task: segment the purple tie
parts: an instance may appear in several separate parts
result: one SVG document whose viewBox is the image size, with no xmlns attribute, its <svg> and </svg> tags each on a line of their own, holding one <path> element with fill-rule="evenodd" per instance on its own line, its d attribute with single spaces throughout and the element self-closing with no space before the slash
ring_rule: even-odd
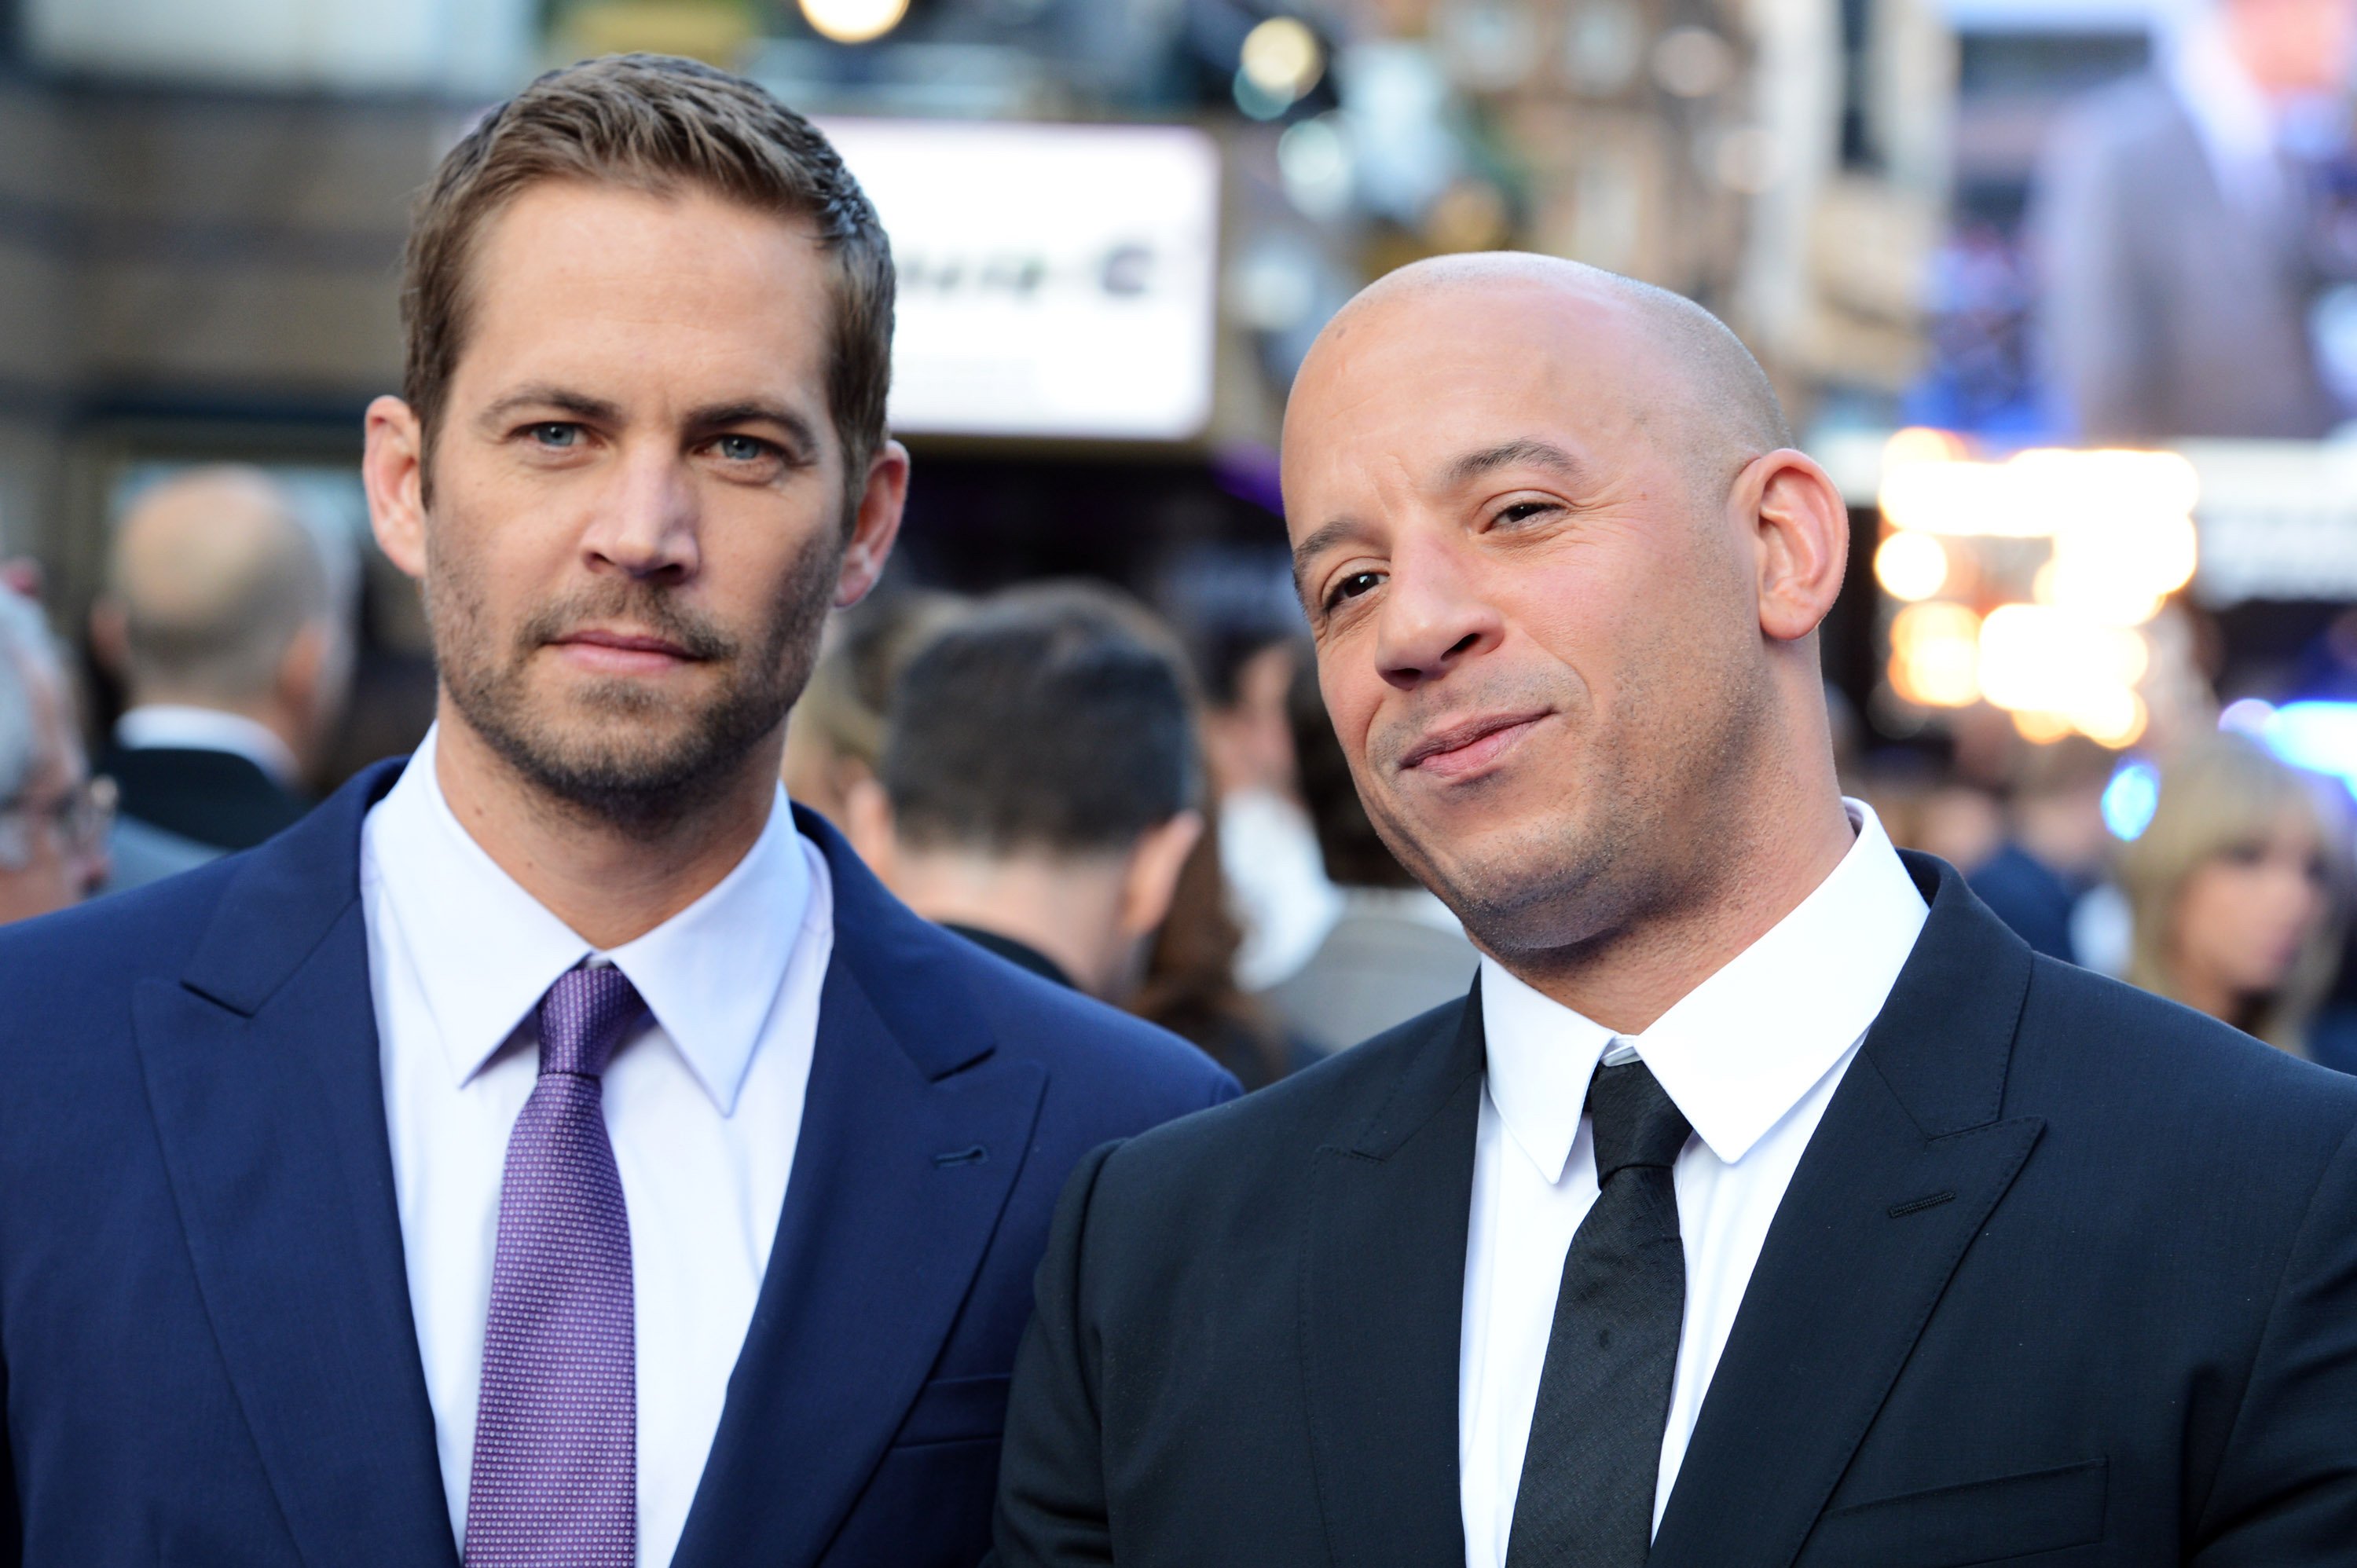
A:
<svg viewBox="0 0 2357 1568">
<path fill-rule="evenodd" d="M 578 967 L 559 977 L 540 1003 L 540 1077 L 511 1133 L 506 1156 L 465 1532 L 465 1563 L 470 1568 L 631 1568 L 637 1562 L 635 1348 L 631 1249 L 626 1205 L 603 1113 L 601 1075 L 619 1041 L 644 1012 L 640 998 L 619 969 Z"/>
</svg>

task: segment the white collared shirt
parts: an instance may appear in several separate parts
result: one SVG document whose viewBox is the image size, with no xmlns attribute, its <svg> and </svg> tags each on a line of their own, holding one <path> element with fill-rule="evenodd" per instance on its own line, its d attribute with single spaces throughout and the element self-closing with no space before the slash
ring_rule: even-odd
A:
<svg viewBox="0 0 2357 1568">
<path fill-rule="evenodd" d="M 299 783 L 301 768 L 294 754 L 274 732 L 257 721 L 238 714 L 190 705 L 154 703 L 132 707 L 120 717 L 113 731 L 114 743 L 124 750 L 177 748 L 221 752 L 246 758 L 280 786 L 292 789 Z"/>
<path fill-rule="evenodd" d="M 798 1138 L 834 929 L 830 880 L 822 853 L 796 831 L 781 790 L 759 840 L 716 887 L 660 927 L 605 954 L 647 1002 L 651 1021 L 618 1048 L 604 1077 L 603 1101 L 630 1219 L 636 1332 L 640 1562 L 668 1563 L 687 1518 L 770 1258 Z M 537 1003 L 550 984 L 593 950 L 498 866 L 452 814 L 436 781 L 432 734 L 363 826 L 361 880 L 398 1208 L 411 1297 L 454 1532 L 463 1539 L 504 1160 L 511 1131 L 537 1079 Z"/>
<path fill-rule="evenodd" d="M 1928 916 L 1928 908 L 1870 809 L 1848 800 L 1857 839 L 1828 877 L 1766 934 L 1679 1001 L 1643 1033 L 1620 1036 L 1541 994 L 1485 957 L 1480 977 L 1488 1069 L 1477 1134 L 1460 1347 L 1460 1496 L 1469 1568 L 1502 1568 L 1566 1255 L 1598 1192 L 1585 1094 L 1598 1060 L 1626 1053 L 1644 1061 L 1695 1131 L 1673 1170 L 1688 1276 L 1683 1334 L 1660 1462 L 1654 1518 L 1657 1526 L 1774 1214 L 1825 1107 L 1896 980 Z"/>
</svg>

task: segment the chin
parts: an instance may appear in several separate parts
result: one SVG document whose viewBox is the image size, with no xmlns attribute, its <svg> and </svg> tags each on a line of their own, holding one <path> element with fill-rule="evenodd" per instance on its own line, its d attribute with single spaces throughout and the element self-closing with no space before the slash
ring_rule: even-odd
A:
<svg viewBox="0 0 2357 1568">
<path fill-rule="evenodd" d="M 1545 853 L 1526 842 L 1496 847 L 1501 852 L 1458 856 L 1433 869 L 1425 879 L 1483 946 L 1502 954 L 1556 950 L 1587 941 L 1612 925 L 1627 901 L 1612 884 L 1609 865 L 1590 857 Z"/>
</svg>

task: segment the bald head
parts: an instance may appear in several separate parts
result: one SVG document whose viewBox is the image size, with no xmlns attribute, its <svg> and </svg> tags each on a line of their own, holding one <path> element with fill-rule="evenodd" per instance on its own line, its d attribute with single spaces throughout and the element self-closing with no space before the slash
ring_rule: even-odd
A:
<svg viewBox="0 0 2357 1568">
<path fill-rule="evenodd" d="M 1282 480 L 1297 581 L 1317 643 L 1321 690 L 1370 817 L 1404 865 L 1448 901 L 1480 942 L 1523 975 L 1587 969 L 1589 957 L 1649 928 L 1666 933 L 1691 910 L 1730 908 L 1824 872 L 1849 842 L 1832 766 L 1814 632 L 1837 593 L 1847 548 L 1846 508 L 1822 467 L 1794 449 L 1767 377 L 1727 328 L 1685 299 L 1592 268 L 1533 255 L 1477 255 L 1421 263 L 1374 284 L 1329 323 L 1297 376 L 1286 415 Z M 1587 997 L 1641 1027 L 1679 959 L 1634 988 Z M 1708 932 L 1660 953 L 1733 950 Z"/>
<path fill-rule="evenodd" d="M 1314 345 L 1296 385 L 1296 399 L 1327 391 L 1331 377 L 1342 376 L 1369 341 L 1419 338 L 1457 347 L 1464 355 L 1525 352 L 1544 340 L 1614 388 L 1623 412 L 1666 447 L 1696 483 L 1723 484 L 1754 457 L 1793 442 L 1773 385 L 1742 341 L 1709 311 L 1674 293 L 1574 261 L 1521 252 L 1485 252 L 1434 258 L 1404 267 L 1371 284 L 1337 314 Z"/>
<path fill-rule="evenodd" d="M 295 641 L 333 614 L 328 573 L 321 550 L 285 490 L 264 473 L 251 468 L 212 467 L 167 479 L 142 496 L 119 526 L 110 567 L 109 597 L 120 622 L 123 653 L 135 702 L 188 702 L 238 707 L 269 697 Z"/>
</svg>

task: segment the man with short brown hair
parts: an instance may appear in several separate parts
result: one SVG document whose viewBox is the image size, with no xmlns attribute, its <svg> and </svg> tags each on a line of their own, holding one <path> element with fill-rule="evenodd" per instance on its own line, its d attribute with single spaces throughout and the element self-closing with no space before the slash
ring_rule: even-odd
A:
<svg viewBox="0 0 2357 1568">
<path fill-rule="evenodd" d="M 967 1567 L 984 1554 L 1006 1380 L 1055 1191 L 1087 1148 L 1232 1095 L 1234 1084 L 1181 1042 L 1020 972 L 912 916 L 777 784 L 785 718 L 811 668 L 823 616 L 872 586 L 898 530 L 909 458 L 884 431 L 892 273 L 873 209 L 820 135 L 755 86 L 690 62 L 630 56 L 552 73 L 483 121 L 454 150 L 424 202 L 407 266 L 408 396 L 371 405 L 364 473 L 378 542 L 422 585 L 441 677 L 436 725 L 413 758 L 368 770 L 294 829 L 248 854 L 0 940 L 0 1313 L 15 1516 L 0 1560 L 60 1565 L 168 1563 L 573 1568 L 764 1563 Z"/>
</svg>

